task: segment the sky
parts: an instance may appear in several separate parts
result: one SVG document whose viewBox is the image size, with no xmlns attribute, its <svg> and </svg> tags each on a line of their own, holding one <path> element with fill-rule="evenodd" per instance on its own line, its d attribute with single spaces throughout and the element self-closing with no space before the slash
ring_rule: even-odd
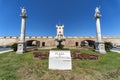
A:
<svg viewBox="0 0 120 80">
<path fill-rule="evenodd" d="M 56 36 L 56 24 L 60 24 L 60 25 L 64 24 L 64 35 L 67 36 L 96 36 L 96 23 L 94 18 L 95 8 L 98 6 L 100 6 L 100 11 L 102 15 L 100 19 L 101 23 L 101 28 L 102 36 L 120 36 L 120 0 L 0 0 L 0 36 L 20 36 L 21 24 L 21 16 L 20 18 L 21 11 L 20 7 L 25 7 L 27 11 L 27 15 L 28 17 L 26 20 L 26 36 Z"/>
</svg>

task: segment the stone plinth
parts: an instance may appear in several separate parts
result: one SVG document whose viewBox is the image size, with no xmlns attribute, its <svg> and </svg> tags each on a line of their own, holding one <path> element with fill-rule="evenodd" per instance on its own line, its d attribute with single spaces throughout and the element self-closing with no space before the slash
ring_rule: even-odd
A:
<svg viewBox="0 0 120 80">
<path fill-rule="evenodd" d="M 19 54 L 23 54 L 26 50 L 26 44 L 23 42 L 19 42 L 18 44 L 18 48 L 16 53 Z"/>
<path fill-rule="evenodd" d="M 104 42 L 96 42 L 96 50 L 94 51 L 104 54 L 106 53 L 105 48 Z"/>
<path fill-rule="evenodd" d="M 59 51 L 51 50 L 49 56 L 49 69 L 52 70 L 72 70 L 72 64 L 70 51 L 66 50 L 68 51 L 64 50 L 59 50 L 61 51 L 57 50 Z"/>
</svg>

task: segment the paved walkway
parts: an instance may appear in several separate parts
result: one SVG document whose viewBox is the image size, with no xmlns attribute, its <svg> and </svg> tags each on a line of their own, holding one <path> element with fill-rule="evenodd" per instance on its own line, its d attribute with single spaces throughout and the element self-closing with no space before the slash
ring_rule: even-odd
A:
<svg viewBox="0 0 120 80">
<path fill-rule="evenodd" d="M 10 50 L 0 51 L 0 54 L 13 51 L 12 49 Z"/>
<path fill-rule="evenodd" d="M 120 53 L 120 51 L 116 50 L 111 50 L 109 51 Z"/>
<path fill-rule="evenodd" d="M 113 48 L 109 51 L 120 53 L 120 47 L 115 47 L 117 48 Z"/>
</svg>

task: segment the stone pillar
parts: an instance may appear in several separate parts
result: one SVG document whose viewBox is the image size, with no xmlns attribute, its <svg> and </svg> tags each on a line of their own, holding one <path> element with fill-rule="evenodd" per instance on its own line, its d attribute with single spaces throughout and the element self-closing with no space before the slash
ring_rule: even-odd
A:
<svg viewBox="0 0 120 80">
<path fill-rule="evenodd" d="M 101 39 L 101 35 L 100 22 L 100 18 L 96 18 L 96 25 L 97 37 L 97 42 L 101 42 L 102 40 Z"/>
<path fill-rule="evenodd" d="M 104 42 L 102 42 L 101 35 L 100 23 L 100 19 L 101 15 L 98 7 L 96 7 L 95 11 L 95 15 L 94 16 L 96 20 L 96 29 L 97 35 L 96 38 L 97 38 L 96 42 L 97 40 L 96 45 L 96 52 L 102 53 L 106 53 L 105 49 Z"/>
<path fill-rule="evenodd" d="M 26 13 L 26 9 L 24 8 L 22 8 L 22 14 L 20 15 L 22 19 L 21 25 L 21 29 L 20 40 L 18 43 L 18 46 L 16 54 L 17 52 L 17 54 L 21 54 L 25 52 L 26 50 L 25 37 L 26 24 L 26 20 L 27 16 Z"/>
</svg>

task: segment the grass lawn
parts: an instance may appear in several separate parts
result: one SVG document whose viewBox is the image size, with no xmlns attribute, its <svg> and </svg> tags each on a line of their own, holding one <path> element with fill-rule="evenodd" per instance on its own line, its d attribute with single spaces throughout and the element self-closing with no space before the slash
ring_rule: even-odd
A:
<svg viewBox="0 0 120 80">
<path fill-rule="evenodd" d="M 36 51 L 29 51 L 31 52 L 27 52 L 24 54 L 16 54 L 15 52 L 11 52 L 3 54 L 0 54 L 0 80 L 120 80 L 120 54 L 118 53 L 112 52 L 108 52 L 107 54 L 103 54 L 95 53 L 97 54 L 100 56 L 99 60 L 72 60 L 72 70 L 70 71 L 64 71 L 52 70 L 48 70 L 48 60 L 42 60 L 34 59 L 32 53 Z M 80 50 L 80 52 L 90 53 L 91 54 L 96 52 L 94 52 L 89 50 Z M 37 52 L 49 52 L 49 50 L 40 50 Z M 71 52 L 74 52 L 74 50 L 71 50 Z"/>
</svg>

